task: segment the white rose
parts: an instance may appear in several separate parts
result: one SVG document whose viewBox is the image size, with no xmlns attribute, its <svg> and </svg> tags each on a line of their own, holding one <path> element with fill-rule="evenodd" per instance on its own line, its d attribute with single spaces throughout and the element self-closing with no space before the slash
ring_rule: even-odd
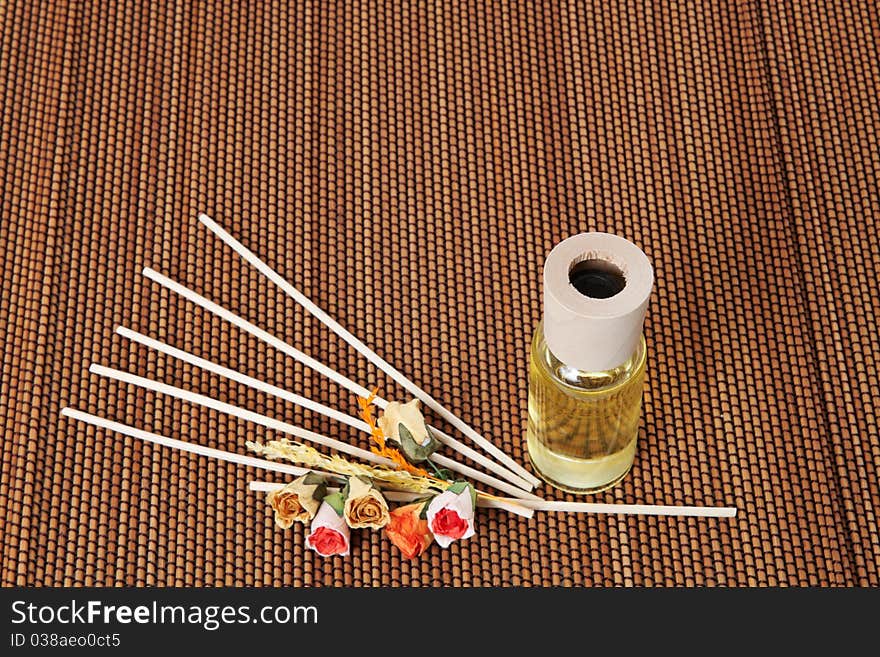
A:
<svg viewBox="0 0 880 657">
<path fill-rule="evenodd" d="M 399 425 L 403 424 L 411 434 L 418 445 L 426 445 L 431 441 L 424 417 L 420 410 L 420 403 L 418 399 L 414 399 L 409 402 L 402 404 L 395 401 L 389 402 L 381 418 L 377 421 L 385 437 L 400 443 L 401 439 L 399 432 Z"/>
</svg>

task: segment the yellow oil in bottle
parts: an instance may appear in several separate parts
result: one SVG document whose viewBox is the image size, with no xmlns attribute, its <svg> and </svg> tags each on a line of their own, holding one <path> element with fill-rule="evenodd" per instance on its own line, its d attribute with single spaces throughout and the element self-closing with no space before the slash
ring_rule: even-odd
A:
<svg viewBox="0 0 880 657">
<path fill-rule="evenodd" d="M 527 438 L 529 454 L 538 474 L 552 485 L 571 492 L 592 493 L 607 489 L 621 480 L 628 472 L 633 462 L 636 447 L 646 360 L 646 344 L 643 336 L 636 350 L 628 360 L 614 369 L 598 372 L 587 372 L 574 369 L 564 364 L 553 355 L 544 341 L 543 322 L 538 324 L 531 346 Z"/>
</svg>

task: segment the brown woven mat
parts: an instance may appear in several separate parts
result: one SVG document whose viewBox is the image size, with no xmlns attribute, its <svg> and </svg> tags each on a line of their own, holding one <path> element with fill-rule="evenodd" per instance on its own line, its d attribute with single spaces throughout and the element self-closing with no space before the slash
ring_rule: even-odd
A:
<svg viewBox="0 0 880 657">
<path fill-rule="evenodd" d="M 37 585 L 590 585 L 879 585 L 880 565 L 877 400 L 878 107 L 880 22 L 873 2 L 602 2 L 413 3 L 412 14 L 392 3 L 192 3 L 12 2 L 0 4 L 2 328 L 0 535 L 2 583 Z M 524 462 L 527 347 L 541 310 L 540 274 L 544 256 L 556 241 L 585 229 L 614 231 L 641 244 L 656 264 L 657 284 L 645 328 L 651 355 L 639 449 L 632 475 L 600 501 L 738 505 L 735 521 L 537 514 L 531 522 L 493 511 L 481 515 L 478 537 L 409 564 L 377 533 L 357 533 L 351 558 L 322 560 L 304 549 L 302 533 L 276 529 L 263 499 L 245 488 L 262 473 L 147 445 L 60 419 L 59 408 L 69 405 L 175 437 L 245 453 L 244 441 L 268 433 L 214 412 L 88 375 L 90 361 L 138 372 L 347 439 L 338 424 L 129 344 L 112 333 L 120 323 L 316 399 L 354 411 L 353 398 L 257 341 L 152 284 L 139 274 L 145 264 L 165 272 L 392 398 L 404 394 L 231 253 L 194 220 L 207 210 L 343 323 Z"/>
</svg>

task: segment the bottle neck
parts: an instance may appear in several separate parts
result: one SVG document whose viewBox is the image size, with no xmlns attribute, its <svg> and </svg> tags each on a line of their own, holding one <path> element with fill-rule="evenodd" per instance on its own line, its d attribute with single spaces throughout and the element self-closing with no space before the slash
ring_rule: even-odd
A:
<svg viewBox="0 0 880 657">
<path fill-rule="evenodd" d="M 536 327 L 531 356 L 559 382 L 576 390 L 604 392 L 626 382 L 645 368 L 647 351 L 644 335 L 640 335 L 635 349 L 625 361 L 609 369 L 594 371 L 583 370 L 562 361 L 552 352 L 545 338 L 543 320 Z"/>
</svg>

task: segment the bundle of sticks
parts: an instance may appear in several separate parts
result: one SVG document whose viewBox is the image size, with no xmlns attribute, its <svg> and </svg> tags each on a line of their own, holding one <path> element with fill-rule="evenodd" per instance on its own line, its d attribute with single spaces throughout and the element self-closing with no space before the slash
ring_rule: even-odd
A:
<svg viewBox="0 0 880 657">
<path fill-rule="evenodd" d="M 199 221 L 241 257 L 372 364 L 460 433 L 470 445 L 435 427 L 430 427 L 431 434 L 440 442 L 445 454 L 435 451 L 429 458 L 433 465 L 494 489 L 497 493 L 477 489 L 477 506 L 500 509 L 529 518 L 537 511 L 555 512 L 719 517 L 735 517 L 736 508 L 571 502 L 543 499 L 532 492 L 541 482 L 529 471 L 353 335 L 208 216 L 201 213 Z M 101 365 L 91 364 L 92 373 L 203 406 L 264 427 L 274 432 L 327 448 L 371 465 L 396 469 L 397 464 L 384 456 L 341 440 L 192 391 Z M 147 266 L 143 271 L 144 276 L 246 332 L 363 399 L 369 399 L 382 410 L 390 403 L 372 394 L 368 389 L 245 319 Z M 117 327 L 116 332 L 122 337 L 235 382 L 302 407 L 362 432 L 371 433 L 372 429 L 364 420 L 173 346 L 126 327 Z M 275 460 L 216 449 L 156 434 L 72 408 L 61 409 L 64 416 L 136 439 L 204 456 L 286 475 L 300 476 L 314 469 Z M 393 501 L 408 501 L 418 494 L 384 485 L 386 495 Z M 273 491 L 285 484 L 253 480 L 249 485 L 252 491 Z M 267 450 L 251 443 L 252 451 L 265 454 Z M 463 463 L 461 457 L 469 459 L 481 469 Z M 332 479 L 340 479 L 338 473 L 322 472 Z"/>
</svg>

